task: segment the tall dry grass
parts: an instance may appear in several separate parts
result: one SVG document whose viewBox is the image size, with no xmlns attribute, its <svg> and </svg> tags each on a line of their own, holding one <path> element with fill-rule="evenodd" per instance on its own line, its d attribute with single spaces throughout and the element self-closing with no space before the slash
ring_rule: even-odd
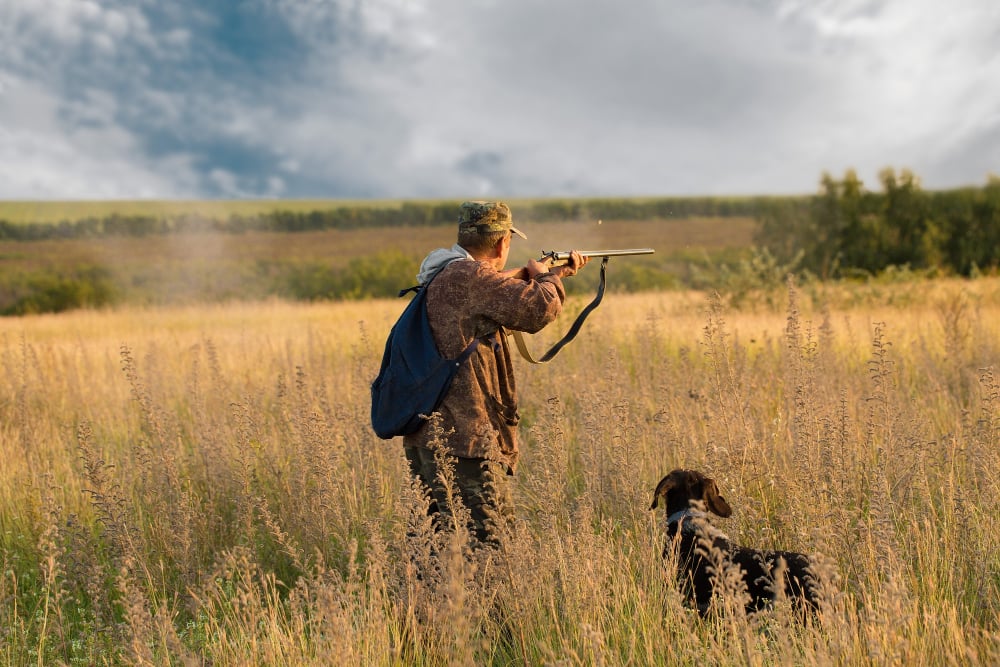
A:
<svg viewBox="0 0 1000 667">
<path fill-rule="evenodd" d="M 419 665 L 458 664 L 997 664 L 1000 660 L 1000 461 L 996 452 L 1000 419 L 1000 288 L 995 280 L 890 286 L 859 298 L 855 289 L 787 287 L 783 309 L 733 310 L 719 300 L 696 294 L 610 295 L 577 340 L 547 366 L 518 367 L 525 455 L 515 481 L 519 521 L 504 553 L 468 553 L 462 532 L 433 533 L 424 500 L 409 482 L 399 442 L 380 442 L 367 427 L 368 385 L 377 368 L 385 333 L 402 305 L 397 301 L 315 305 L 266 304 L 68 314 L 0 321 L 0 541 L 0 660 L 6 664 Z M 686 607 L 661 556 L 664 517 L 648 511 L 654 484 L 674 466 L 697 467 L 714 476 L 735 510 L 720 526 L 741 543 L 821 553 L 826 593 L 821 613 L 801 624 L 785 605 L 748 619 L 732 604 L 734 592 L 705 620 Z M 585 303 L 573 300 L 559 323 L 530 342 L 541 350 Z"/>
</svg>

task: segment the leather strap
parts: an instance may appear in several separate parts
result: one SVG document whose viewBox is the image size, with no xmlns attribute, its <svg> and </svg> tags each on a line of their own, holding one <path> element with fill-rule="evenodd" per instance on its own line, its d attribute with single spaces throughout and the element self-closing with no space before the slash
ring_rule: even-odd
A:
<svg viewBox="0 0 1000 667">
<path fill-rule="evenodd" d="M 578 316 L 566 334 L 550 349 L 539 359 L 535 360 L 528 350 L 521 331 L 513 330 L 512 334 L 516 345 L 522 357 L 530 363 L 535 364 L 547 363 L 568 343 L 576 336 L 589 314 L 600 305 L 604 295 L 606 284 L 606 268 L 610 257 L 604 256 L 602 261 L 600 272 L 600 281 L 597 294 Z"/>
</svg>

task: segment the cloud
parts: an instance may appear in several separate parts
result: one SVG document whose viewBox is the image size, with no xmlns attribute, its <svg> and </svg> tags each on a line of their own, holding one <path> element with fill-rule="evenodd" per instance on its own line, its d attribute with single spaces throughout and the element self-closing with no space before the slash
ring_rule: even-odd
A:
<svg viewBox="0 0 1000 667">
<path fill-rule="evenodd" d="M 152 161 L 143 157 L 134 137 L 120 128 L 105 122 L 105 116 L 114 102 L 95 93 L 87 110 L 81 110 L 71 128 L 67 127 L 62 116 L 64 103 L 44 88 L 10 76 L 5 76 L 0 94 L 3 100 L 16 99 L 16 105 L 0 103 L 0 197 L 24 199 L 97 199 L 177 197 L 191 191 L 199 179 L 189 156 L 175 155 L 164 161 Z"/>
<path fill-rule="evenodd" d="M 732 162 L 732 179 L 747 178 L 745 168 L 771 147 L 761 138 L 772 134 L 793 104 L 783 103 L 818 75 L 774 46 L 783 40 L 779 25 L 741 8 L 721 24 L 712 8 L 665 12 L 660 3 L 589 4 L 590 12 L 577 12 L 577 2 L 515 3 L 496 5 L 472 22 L 459 6 L 449 6 L 426 18 L 421 30 L 432 35 L 428 47 L 413 55 L 380 90 L 366 89 L 405 118 L 406 143 L 401 145 L 400 164 L 417 173 L 433 173 L 445 183 L 477 182 L 496 193 L 554 194 L 623 194 L 702 190 L 740 189 L 737 182 L 726 183 L 720 163 Z M 495 156 L 489 174 L 468 168 L 483 154 Z M 716 39 L 704 41 L 706 31 L 715 33 Z"/>
<path fill-rule="evenodd" d="M 822 172 L 856 168 L 869 184 L 882 167 L 910 167 L 930 188 L 982 183 L 1000 155 L 1000 89 L 991 83 L 1000 62 L 994 46 L 1000 34 L 1000 5 L 969 0 L 944 10 L 929 0 L 708 0 L 697 3 L 670 2 L 435 0 L 249 0 L 239 3 L 203 3 L 197 0 L 0 0 L 0 149 L 5 157 L 33 167 L 0 183 L 2 197 L 106 196 L 267 197 L 419 197 L 771 193 L 812 192 Z M 110 186 L 97 166 L 122 174 Z"/>
</svg>

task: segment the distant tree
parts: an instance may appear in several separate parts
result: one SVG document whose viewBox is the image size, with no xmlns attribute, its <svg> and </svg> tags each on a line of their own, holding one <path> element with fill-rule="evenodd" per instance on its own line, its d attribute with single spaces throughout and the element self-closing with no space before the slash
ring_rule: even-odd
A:
<svg viewBox="0 0 1000 667">
<path fill-rule="evenodd" d="M 956 233 L 953 238 L 953 247 L 958 244 L 961 250 L 953 260 L 962 273 L 966 274 L 986 268 L 995 269 L 1000 265 L 1000 177 L 991 175 L 985 187 L 969 194 L 966 199 L 969 210 L 965 225 L 964 233 Z"/>
<path fill-rule="evenodd" d="M 919 180 L 908 170 L 902 170 L 898 176 L 890 169 L 881 171 L 880 176 L 885 192 L 882 214 L 889 236 L 886 251 L 888 264 L 901 265 L 908 264 L 916 268 L 926 268 L 940 266 L 943 258 L 942 248 L 944 240 L 943 226 L 934 219 L 930 198 L 920 188 Z"/>
<path fill-rule="evenodd" d="M 820 193 L 813 204 L 813 214 L 816 221 L 816 231 L 810 249 L 806 251 L 805 261 L 817 275 L 824 279 L 833 277 L 845 251 L 850 252 L 858 239 L 866 234 L 863 223 L 862 197 L 864 193 L 863 183 L 852 168 L 845 172 L 843 180 L 837 183 L 827 172 L 822 175 Z"/>
<path fill-rule="evenodd" d="M 840 182 L 824 171 L 821 178 L 819 192 L 807 200 L 786 199 L 764 203 L 758 216 L 759 226 L 755 241 L 780 263 L 796 265 L 824 279 L 835 278 L 841 265 L 872 270 L 878 268 L 881 245 L 878 240 L 882 235 L 878 224 L 867 211 L 872 207 L 870 198 L 854 170 L 848 170 Z"/>
<path fill-rule="evenodd" d="M 819 274 L 821 270 L 815 260 L 817 239 L 819 235 L 817 222 L 811 201 L 804 199 L 775 199 L 762 205 L 757 217 L 758 226 L 754 235 L 754 244 L 765 250 L 779 262 L 787 263 L 801 255 L 801 267 Z"/>
<path fill-rule="evenodd" d="M 844 181 L 838 184 L 841 224 L 838 236 L 833 244 L 838 250 L 840 263 L 844 268 L 857 269 L 873 273 L 880 271 L 892 263 L 887 256 L 887 249 L 891 243 L 890 234 L 883 217 L 879 211 L 879 203 L 881 196 L 867 192 L 853 170 L 849 170 L 845 175 Z"/>
</svg>

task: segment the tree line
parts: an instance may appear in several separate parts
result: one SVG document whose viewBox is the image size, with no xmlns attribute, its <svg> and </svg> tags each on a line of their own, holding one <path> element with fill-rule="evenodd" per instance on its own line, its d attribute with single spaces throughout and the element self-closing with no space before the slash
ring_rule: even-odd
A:
<svg viewBox="0 0 1000 667">
<path fill-rule="evenodd" d="M 966 276 L 985 270 L 995 270 L 1000 262 L 1000 177 L 991 176 L 985 186 L 940 191 L 924 191 L 912 171 L 885 169 L 879 176 L 882 192 L 868 191 L 852 169 L 840 180 L 823 173 L 818 194 L 807 196 L 609 198 L 535 200 L 517 203 L 517 218 L 530 223 L 578 220 L 648 220 L 693 217 L 754 217 L 759 224 L 754 243 L 785 265 L 824 279 L 846 277 L 860 273 L 876 274 L 891 266 L 907 266 L 913 269 L 939 269 Z M 58 222 L 13 222 L 0 220 L 0 240 L 28 241 L 58 238 L 94 238 L 120 236 L 145 236 L 195 232 L 243 233 L 250 231 L 296 232 L 335 229 L 454 225 L 459 201 L 334 206 L 307 211 L 277 210 L 250 215 L 234 214 L 212 217 L 193 214 L 92 216 Z"/>
<path fill-rule="evenodd" d="M 217 217 L 192 214 L 152 215 L 124 215 L 116 213 L 57 222 L 12 222 L 0 219 L 0 239 L 29 241 L 57 238 L 91 238 L 109 236 L 143 236 L 192 232 L 242 233 L 252 231 L 296 232 L 335 229 L 348 230 L 362 228 L 444 225 L 455 225 L 460 200 L 435 202 L 405 202 L 395 205 L 342 205 L 308 211 L 276 210 L 253 215 L 233 214 Z M 517 204 L 517 218 L 533 222 L 599 219 L 635 220 L 700 217 L 756 216 L 770 197 L 668 197 L 643 199 L 616 198 L 539 200 Z"/>
<path fill-rule="evenodd" d="M 880 174 L 881 192 L 868 191 L 852 169 L 840 181 L 824 173 L 816 195 L 792 197 L 606 199 L 539 200 L 517 204 L 517 218 L 532 222 L 586 220 L 663 220 L 675 217 L 754 217 L 758 224 L 753 247 L 695 257 L 688 254 L 660 255 L 656 264 L 621 264 L 615 271 L 615 287 L 628 292 L 685 286 L 745 297 L 781 283 L 789 271 L 826 280 L 878 274 L 892 266 L 966 276 L 997 272 L 1000 261 L 1000 177 L 990 177 L 985 186 L 939 191 L 924 191 L 913 172 L 886 170 Z M 334 267 L 325 262 L 282 259 L 237 265 L 187 267 L 178 286 L 149 266 L 142 275 L 120 275 L 109 267 L 69 262 L 28 272 L 0 266 L 0 316 L 106 306 L 129 301 L 156 303 L 171 298 L 214 301 L 240 296 L 253 299 L 274 296 L 295 300 L 358 299 L 389 295 L 413 281 L 413 266 L 420 258 L 392 251 L 352 259 L 347 266 Z M 303 212 L 279 210 L 268 213 L 211 218 L 188 215 L 160 216 L 151 215 L 91 217 L 60 222 L 12 223 L 0 220 L 0 239 L 25 241 L 75 237 L 146 236 L 197 231 L 237 233 L 253 230 L 295 231 L 454 224 L 459 201 L 343 206 Z M 572 289 L 590 290 L 595 274 L 572 283 Z"/>
<path fill-rule="evenodd" d="M 803 199 L 777 199 L 766 202 L 758 214 L 757 244 L 771 253 L 779 261 L 823 279 L 846 277 L 859 274 L 877 274 L 891 266 L 923 270 L 935 269 L 962 276 L 971 276 L 983 271 L 995 271 L 1000 263 L 1000 177 L 990 176 L 986 185 L 941 191 L 925 191 L 912 171 L 886 169 L 879 174 L 882 192 L 867 191 L 853 170 L 848 170 L 840 181 L 827 174 L 823 174 L 818 195 Z"/>
</svg>

